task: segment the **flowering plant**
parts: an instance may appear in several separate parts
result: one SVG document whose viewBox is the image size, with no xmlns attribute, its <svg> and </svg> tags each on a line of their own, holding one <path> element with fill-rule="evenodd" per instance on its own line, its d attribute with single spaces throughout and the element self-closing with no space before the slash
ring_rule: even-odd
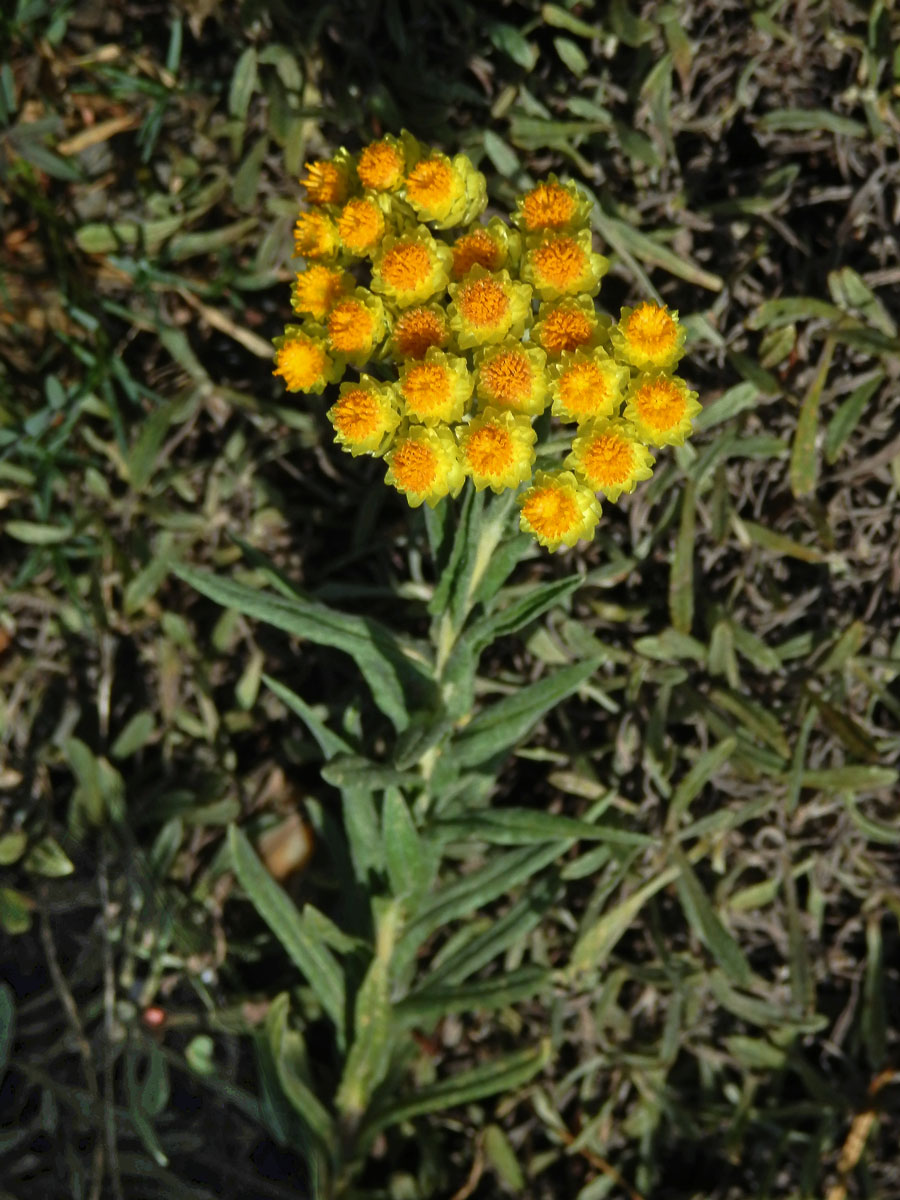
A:
<svg viewBox="0 0 900 1200">
<path fill-rule="evenodd" d="M 648 447 L 682 444 L 700 407 L 696 395 L 673 371 L 684 352 L 684 331 L 675 312 L 649 301 L 622 310 L 617 323 L 597 310 L 594 300 L 610 263 L 592 248 L 589 200 L 576 186 L 551 176 L 520 196 L 509 225 L 497 216 L 481 222 L 486 205 L 485 179 L 464 154 L 449 158 L 404 133 L 368 144 L 356 158 L 342 148 L 332 160 L 307 163 L 303 185 L 309 207 L 298 215 L 295 251 L 307 261 L 292 285 L 292 306 L 298 318 L 276 341 L 276 370 L 290 391 L 318 393 L 353 371 L 328 413 L 338 443 L 350 453 L 384 457 L 387 481 L 415 507 L 458 495 L 468 478 L 477 490 L 519 490 L 520 527 L 552 551 L 592 536 L 601 514 L 598 494 L 613 502 L 650 476 L 655 460 Z M 547 437 L 553 420 L 576 428 L 563 461 L 552 462 Z"/>
</svg>

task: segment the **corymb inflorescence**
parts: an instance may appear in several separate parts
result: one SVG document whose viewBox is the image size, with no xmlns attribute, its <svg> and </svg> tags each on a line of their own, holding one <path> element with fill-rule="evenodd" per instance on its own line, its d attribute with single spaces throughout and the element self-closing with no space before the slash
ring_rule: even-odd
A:
<svg viewBox="0 0 900 1200">
<path fill-rule="evenodd" d="M 295 320 L 276 341 L 276 373 L 291 392 L 334 393 L 328 413 L 338 444 L 351 454 L 381 457 L 387 480 L 413 507 L 455 497 L 468 480 L 476 490 L 518 490 L 521 527 L 551 551 L 592 537 L 600 515 L 600 497 L 613 502 L 653 474 L 653 448 L 683 443 L 701 406 L 685 381 L 673 373 L 684 352 L 685 331 L 674 311 L 650 301 L 623 308 L 616 322 L 597 308 L 595 298 L 610 264 L 592 245 L 590 199 L 576 184 L 549 177 L 519 196 L 510 220 L 483 217 L 487 202 L 485 178 L 465 155 L 445 156 L 404 132 L 369 144 L 356 156 L 341 148 L 332 159 L 310 162 L 301 181 L 307 201 L 293 232 L 296 255 L 305 260 L 291 287 Z"/>
</svg>

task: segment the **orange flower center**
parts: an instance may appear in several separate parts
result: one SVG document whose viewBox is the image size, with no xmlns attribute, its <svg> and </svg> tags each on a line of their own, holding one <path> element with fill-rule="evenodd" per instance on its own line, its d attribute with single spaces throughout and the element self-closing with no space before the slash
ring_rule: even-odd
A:
<svg viewBox="0 0 900 1200">
<path fill-rule="evenodd" d="M 295 249 L 297 253 L 309 258 L 316 258 L 321 257 L 329 253 L 331 249 L 331 240 L 329 236 L 328 219 L 318 212 L 306 212 L 299 215 L 294 232 Z"/>
<path fill-rule="evenodd" d="M 344 290 L 344 282 L 340 272 L 334 271 L 318 263 L 297 274 L 294 295 L 294 306 L 297 311 L 309 313 L 317 318 L 323 318 Z"/>
<path fill-rule="evenodd" d="M 371 144 L 363 149 L 360 155 L 357 167 L 357 174 L 364 187 L 376 191 L 389 190 L 397 184 L 401 177 L 404 165 L 401 155 L 386 140 Z"/>
<path fill-rule="evenodd" d="M 447 329 L 446 324 L 438 313 L 425 308 L 414 308 L 404 311 L 396 321 L 393 331 L 393 343 L 395 351 L 399 356 L 417 359 L 423 358 L 429 348 L 443 346 L 447 340 Z"/>
<path fill-rule="evenodd" d="M 380 410 L 377 398 L 363 387 L 344 393 L 335 406 L 334 422 L 340 433 L 350 442 L 362 442 L 376 433 L 382 424 Z"/>
<path fill-rule="evenodd" d="M 564 372 L 559 381 L 560 398 L 569 411 L 587 416 L 595 414 L 601 410 L 609 392 L 608 382 L 600 368 L 593 362 L 577 363 Z"/>
<path fill-rule="evenodd" d="M 422 363 L 414 366 L 407 371 L 401 383 L 401 391 L 410 409 L 417 415 L 429 415 L 447 403 L 451 397 L 451 383 L 449 373 L 446 367 L 433 363 Z"/>
<path fill-rule="evenodd" d="M 384 256 L 381 263 L 381 274 L 385 281 L 398 292 L 413 291 L 423 283 L 430 275 L 432 268 L 431 260 L 427 248 L 418 242 L 402 242 L 392 247 Z"/>
<path fill-rule="evenodd" d="M 634 448 L 630 442 L 615 434 L 607 433 L 593 439 L 588 446 L 582 460 L 584 472 L 595 487 L 600 487 L 626 483 L 634 467 Z"/>
<path fill-rule="evenodd" d="M 627 342 L 637 350 L 651 357 L 664 355 L 672 349 L 677 339 L 678 329 L 675 322 L 666 309 L 649 302 L 643 302 L 627 319 L 624 332 Z"/>
<path fill-rule="evenodd" d="M 509 431 L 495 424 L 489 424 L 472 432 L 466 443 L 465 456 L 468 463 L 474 472 L 483 476 L 494 477 L 501 475 L 513 462 L 514 454 L 513 439 Z"/>
<path fill-rule="evenodd" d="M 450 164 L 438 158 L 420 160 L 407 178 L 406 191 L 407 198 L 414 204 L 425 209 L 434 208 L 446 202 L 453 183 L 453 171 Z"/>
<path fill-rule="evenodd" d="M 647 382 L 639 388 L 634 397 L 634 403 L 640 418 L 649 428 L 661 431 L 667 431 L 673 428 L 683 419 L 686 408 L 685 398 L 676 384 L 670 380 L 663 378 Z"/>
<path fill-rule="evenodd" d="M 391 457 L 391 467 L 394 477 L 402 490 L 414 493 L 425 493 L 434 483 L 437 473 L 437 455 L 431 447 L 419 441 L 407 440 L 399 445 Z"/>
<path fill-rule="evenodd" d="M 558 355 L 564 351 L 574 350 L 589 343 L 593 333 L 593 324 L 584 312 L 561 308 L 550 310 L 542 320 L 541 344 L 548 353 Z"/>
<path fill-rule="evenodd" d="M 512 407 L 527 400 L 531 394 L 533 386 L 533 377 L 531 365 L 526 354 L 515 349 L 501 352 L 480 367 L 479 373 L 484 387 L 493 399 L 501 404 Z"/>
<path fill-rule="evenodd" d="M 560 185 L 552 182 L 540 184 L 526 195 L 523 202 L 523 216 L 526 227 L 531 231 L 564 228 L 571 220 L 575 210 L 576 202 L 570 192 Z"/>
<path fill-rule="evenodd" d="M 337 303 L 328 318 L 327 327 L 329 339 L 334 349 L 341 353 L 354 353 L 367 349 L 371 344 L 374 325 L 373 315 L 364 304 L 354 299 L 348 299 Z"/>
<path fill-rule="evenodd" d="M 522 513 L 534 531 L 550 540 L 561 539 L 579 520 L 579 510 L 575 498 L 565 489 L 554 487 L 544 487 L 534 491 L 526 500 L 522 507 Z"/>
<path fill-rule="evenodd" d="M 457 301 L 461 314 L 469 324 L 478 328 L 490 328 L 500 325 L 509 312 L 509 300 L 501 284 L 490 278 L 481 278 L 461 286 L 457 294 Z"/>
<path fill-rule="evenodd" d="M 333 163 L 321 160 L 310 163 L 305 163 L 305 167 L 308 173 L 306 179 L 300 180 L 301 184 L 306 190 L 308 201 L 313 204 L 329 204 L 341 203 L 346 196 L 347 186 L 343 171 Z"/>
<path fill-rule="evenodd" d="M 363 199 L 349 200 L 342 211 L 337 223 L 339 233 L 344 244 L 350 251 L 361 254 L 366 252 L 378 243 L 384 231 L 384 218 L 379 208 L 369 200 Z"/>
<path fill-rule="evenodd" d="M 474 266 L 478 265 L 492 271 L 499 269 L 503 265 L 504 255 L 503 250 L 486 230 L 477 230 L 459 237 L 453 247 L 453 278 L 462 278 Z"/>
<path fill-rule="evenodd" d="M 277 366 L 274 374 L 282 376 L 290 390 L 304 390 L 314 385 L 321 375 L 326 365 L 326 356 L 321 347 L 311 341 L 299 340 L 286 341 L 278 351 L 276 357 Z"/>
<path fill-rule="evenodd" d="M 575 239 L 563 236 L 551 239 L 536 248 L 533 260 L 540 280 L 560 289 L 570 288 L 581 280 L 586 270 L 586 253 Z"/>
</svg>

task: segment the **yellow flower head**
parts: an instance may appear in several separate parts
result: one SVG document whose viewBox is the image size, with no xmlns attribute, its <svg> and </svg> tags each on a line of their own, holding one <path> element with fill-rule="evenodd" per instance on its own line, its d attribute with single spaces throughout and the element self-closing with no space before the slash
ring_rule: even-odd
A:
<svg viewBox="0 0 900 1200">
<path fill-rule="evenodd" d="M 553 174 L 517 199 L 517 211 L 513 216 L 514 223 L 525 232 L 529 234 L 545 231 L 569 231 L 585 225 L 589 219 L 591 202 L 572 182 L 561 184 Z"/>
<path fill-rule="evenodd" d="M 600 322 L 592 300 L 587 297 L 567 297 L 557 301 L 541 303 L 531 336 L 544 350 L 550 359 L 558 359 L 562 353 L 594 346 L 599 338 Z"/>
<path fill-rule="evenodd" d="M 401 312 L 395 319 L 391 333 L 390 348 L 393 357 L 403 359 L 422 359 L 431 347 L 445 348 L 450 340 L 450 329 L 446 314 L 437 304 L 411 307 Z"/>
<path fill-rule="evenodd" d="M 574 233 L 546 233 L 530 241 L 524 257 L 521 278 L 532 285 L 542 300 L 553 300 L 562 296 L 580 294 L 594 296 L 599 291 L 601 279 L 610 266 L 606 257 L 592 251 L 591 232 L 585 229 Z"/>
<path fill-rule="evenodd" d="M 367 190 L 377 192 L 392 192 L 398 189 L 402 183 L 406 170 L 419 155 L 418 145 L 410 135 L 403 133 L 399 139 L 389 135 L 366 146 L 359 154 L 357 165 L 357 175 L 363 187 Z"/>
<path fill-rule="evenodd" d="M 540 544 L 551 550 L 557 550 L 563 545 L 571 547 L 581 538 L 590 540 L 601 514 L 600 506 L 593 492 L 580 483 L 570 471 L 546 472 L 536 472 L 533 486 L 527 489 L 520 498 L 520 528 L 534 536 Z"/>
<path fill-rule="evenodd" d="M 655 460 L 647 448 L 638 441 L 635 428 L 620 418 L 599 418 L 587 422 L 580 427 L 571 452 L 565 461 L 565 466 L 572 468 L 595 492 L 602 491 L 610 501 L 615 501 L 623 493 L 631 493 L 638 482 L 650 478 Z"/>
<path fill-rule="evenodd" d="M 315 209 L 310 211 L 300 213 L 294 229 L 295 254 L 314 260 L 327 259 L 335 256 L 340 248 L 340 241 L 337 230 L 333 222 L 325 213 Z"/>
<path fill-rule="evenodd" d="M 491 273 L 476 265 L 461 282 L 450 285 L 449 290 L 453 302 L 448 306 L 451 328 L 455 332 L 461 349 L 498 342 L 508 336 L 520 338 L 531 313 L 531 288 L 527 285 L 512 281 L 507 271 Z"/>
<path fill-rule="evenodd" d="M 684 380 L 661 371 L 653 371 L 633 379 L 628 392 L 624 415 L 634 426 L 640 438 L 653 445 L 683 444 L 685 437 L 691 433 L 691 421 L 701 410 L 696 393 L 690 390 Z"/>
<path fill-rule="evenodd" d="M 650 302 L 643 302 L 634 309 L 623 307 L 619 323 L 611 330 L 611 338 L 618 358 L 642 370 L 653 368 L 671 370 L 683 355 L 686 330 L 678 324 L 677 312 L 670 313 L 666 307 Z"/>
<path fill-rule="evenodd" d="M 458 236 L 452 245 L 453 255 L 452 277 L 455 281 L 462 278 L 475 266 L 480 266 L 491 272 L 496 272 L 508 265 L 510 259 L 518 257 L 518 235 L 510 231 L 500 218 L 494 217 L 486 225 L 475 224 Z"/>
<path fill-rule="evenodd" d="M 385 458 L 389 465 L 385 480 L 404 494 L 412 507 L 417 507 L 425 501 L 432 509 L 446 494 L 457 495 L 466 479 L 459 458 L 456 443 L 451 432 L 446 427 L 430 428 L 414 424 L 400 434 Z"/>
<path fill-rule="evenodd" d="M 405 416 L 428 425 L 457 422 L 461 420 L 475 383 L 464 358 L 449 355 L 438 349 L 430 348 L 423 360 L 406 362 L 400 369 L 397 388 L 404 401 Z"/>
<path fill-rule="evenodd" d="M 598 417 L 607 417 L 618 413 L 628 379 L 628 370 L 599 350 L 564 352 L 550 368 L 550 392 L 553 399 L 552 413 L 563 420 L 581 422 Z"/>
<path fill-rule="evenodd" d="M 385 235 L 386 227 L 385 215 L 381 204 L 374 198 L 365 196 L 349 199 L 337 217 L 337 227 L 344 249 L 353 255 L 358 257 L 369 256 L 375 251 Z"/>
<path fill-rule="evenodd" d="M 351 191 L 353 166 L 352 158 L 346 150 L 342 149 L 337 152 L 332 160 L 318 160 L 304 164 L 308 175 L 299 181 L 306 191 L 307 202 L 314 205 L 342 205 Z"/>
<path fill-rule="evenodd" d="M 472 479 L 477 491 L 488 487 L 498 493 L 507 488 L 513 489 L 530 478 L 535 457 L 534 445 L 536 434 L 528 417 L 489 407 L 473 419 L 459 434 L 460 454 L 465 472 Z"/>
<path fill-rule="evenodd" d="M 451 159 L 441 153 L 434 153 L 419 161 L 407 175 L 404 196 L 420 220 L 434 222 L 442 229 L 472 221 L 483 211 L 486 203 L 486 183 L 484 177 L 464 154 Z"/>
<path fill-rule="evenodd" d="M 291 295 L 293 308 L 298 313 L 310 315 L 318 320 L 323 319 L 341 296 L 347 293 L 352 287 L 354 282 L 351 276 L 344 272 L 321 264 L 314 264 L 297 273 Z"/>
<path fill-rule="evenodd" d="M 436 241 L 424 227 L 416 227 L 400 236 L 387 236 L 374 255 L 372 273 L 372 289 L 382 293 L 400 308 L 421 304 L 446 288 L 452 263 L 452 252 L 449 247 Z"/>
<path fill-rule="evenodd" d="M 343 366 L 332 359 L 326 351 L 321 335 L 317 335 L 317 331 L 305 330 L 298 326 L 288 325 L 284 335 L 274 339 L 276 368 L 272 374 L 282 376 L 288 391 L 295 392 L 300 391 L 311 394 L 320 394 L 325 387 L 342 373 Z"/>
<path fill-rule="evenodd" d="M 386 323 L 383 304 L 380 299 L 366 289 L 358 288 L 337 301 L 327 318 L 326 325 L 329 347 L 353 365 L 359 367 L 370 359 L 376 347 L 385 335 Z"/>
<path fill-rule="evenodd" d="M 392 386 L 379 383 L 363 373 L 358 383 L 345 383 L 341 385 L 339 398 L 327 415 L 335 429 L 335 440 L 354 456 L 365 453 L 377 455 L 384 452 L 393 433 L 400 423 L 400 416 L 395 404 Z"/>
<path fill-rule="evenodd" d="M 476 376 L 476 393 L 482 404 L 531 416 L 539 415 L 545 409 L 547 397 L 546 356 L 541 349 L 510 338 L 475 352 Z"/>
</svg>

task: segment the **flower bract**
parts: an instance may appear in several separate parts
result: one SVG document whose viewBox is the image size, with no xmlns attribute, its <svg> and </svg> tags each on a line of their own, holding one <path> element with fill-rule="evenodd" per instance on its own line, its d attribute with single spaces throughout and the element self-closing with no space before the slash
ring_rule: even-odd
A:
<svg viewBox="0 0 900 1200">
<path fill-rule="evenodd" d="M 623 493 L 631 493 L 638 482 L 651 477 L 654 459 L 647 448 L 637 440 L 636 430 L 631 424 L 619 418 L 599 418 L 587 422 L 580 427 L 571 452 L 564 462 L 595 492 L 601 491 L 613 502 Z"/>
<path fill-rule="evenodd" d="M 563 295 L 595 295 L 599 289 L 601 279 L 609 267 L 608 259 L 592 250 L 590 230 L 583 230 L 576 233 L 548 233 L 531 241 L 525 253 L 522 265 L 522 279 L 532 284 L 539 298 L 552 301 Z"/>
<path fill-rule="evenodd" d="M 342 383 L 338 400 L 326 415 L 335 429 L 335 439 L 353 455 L 382 453 L 400 422 L 400 415 L 395 405 L 393 391 L 390 385 L 380 384 L 363 373 L 358 383 Z"/>
<path fill-rule="evenodd" d="M 323 319 L 342 295 L 349 291 L 353 284 L 353 278 L 346 273 L 319 263 L 314 263 L 296 274 L 292 292 L 292 306 L 298 313 L 310 315 L 318 320 Z"/>
<path fill-rule="evenodd" d="M 518 251 L 517 234 L 511 233 L 502 221 L 495 217 L 485 225 L 475 224 L 460 234 L 452 244 L 453 258 L 452 276 L 455 281 L 463 278 L 475 266 L 480 266 L 492 273 L 506 267 L 512 252 L 514 258 Z"/>
<path fill-rule="evenodd" d="M 571 471 L 546 472 L 540 471 L 535 474 L 533 485 L 524 492 L 519 501 L 520 511 L 520 527 L 534 536 L 540 544 L 551 550 L 559 549 L 563 545 L 571 547 L 580 539 L 590 539 L 601 514 L 600 506 L 593 492 L 578 481 Z"/>
<path fill-rule="evenodd" d="M 550 369 L 550 393 L 553 399 L 552 413 L 563 420 L 580 422 L 600 416 L 610 416 L 618 411 L 628 378 L 627 368 L 623 367 L 599 349 L 591 352 L 579 351 L 565 351 Z"/>
<path fill-rule="evenodd" d="M 295 254 L 314 260 L 325 259 L 335 256 L 340 248 L 340 239 L 334 222 L 324 213 L 316 209 L 299 214 L 294 231 Z"/>
<path fill-rule="evenodd" d="M 696 392 L 691 391 L 683 379 L 660 371 L 654 371 L 637 377 L 629 387 L 624 415 L 634 426 L 642 440 L 654 445 L 682 444 L 690 432 L 692 419 L 701 411 Z"/>
<path fill-rule="evenodd" d="M 358 256 L 370 256 L 378 246 L 385 235 L 386 227 L 385 215 L 382 207 L 376 199 L 366 196 L 349 199 L 338 216 L 336 224 L 343 248 L 351 254 Z"/>
<path fill-rule="evenodd" d="M 457 422 L 461 420 L 474 383 L 465 359 L 447 354 L 432 347 L 427 352 L 423 360 L 406 362 L 400 369 L 397 387 L 404 403 L 405 416 L 428 425 Z"/>
<path fill-rule="evenodd" d="M 531 288 L 524 284 L 513 282 L 506 270 L 492 273 L 476 265 L 460 283 L 450 285 L 449 290 L 453 302 L 447 307 L 451 325 L 461 349 L 498 342 L 507 336 L 520 337 L 531 314 Z"/>
<path fill-rule="evenodd" d="M 476 170 L 466 155 L 458 155 L 452 160 L 442 154 L 436 153 L 421 159 L 408 174 L 405 186 L 406 199 L 421 220 L 435 223 L 439 229 L 470 222 L 482 212 L 486 203 L 486 186 L 484 176 Z"/>
<path fill-rule="evenodd" d="M 671 370 L 682 356 L 686 331 L 677 321 L 677 312 L 671 314 L 666 307 L 650 302 L 644 302 L 633 309 L 624 306 L 619 323 L 611 330 L 611 339 L 618 357 L 633 366 L 643 370 L 653 368 Z"/>
<path fill-rule="evenodd" d="M 413 358 L 418 359 L 423 358 L 430 347 L 445 348 L 450 340 L 450 331 L 448 319 L 444 311 L 436 304 L 410 307 L 399 313 L 394 321 L 391 333 L 390 350 L 399 359 Z"/>
<path fill-rule="evenodd" d="M 554 231 L 570 230 L 586 225 L 590 211 L 590 200 L 572 183 L 560 183 L 552 173 L 547 179 L 541 182 L 517 199 L 517 211 L 513 218 L 514 222 L 528 234 L 547 230 Z"/>
<path fill-rule="evenodd" d="M 599 325 L 598 317 L 592 301 L 586 297 L 577 297 L 542 303 L 532 330 L 532 336 L 552 360 L 559 357 L 562 353 L 592 346 L 597 340 Z"/>
<path fill-rule="evenodd" d="M 312 394 L 321 393 L 343 368 L 326 351 L 323 338 L 296 326 L 288 325 L 284 335 L 275 339 L 276 355 L 276 368 L 272 373 L 282 377 L 288 390 L 294 392 L 299 391 Z"/>
<path fill-rule="evenodd" d="M 412 507 L 418 507 L 424 502 L 433 508 L 446 495 L 457 495 L 465 479 L 454 437 L 446 427 L 430 428 L 419 425 L 412 425 L 399 435 L 386 456 L 388 467 L 385 480 L 404 494 Z"/>
<path fill-rule="evenodd" d="M 345 150 L 338 152 L 332 160 L 318 160 L 304 164 L 308 175 L 299 181 L 306 191 L 306 196 L 309 203 L 315 205 L 341 205 L 350 193 L 352 178 L 352 158 Z"/>
<path fill-rule="evenodd" d="M 399 139 L 387 134 L 385 137 L 366 146 L 359 154 L 357 164 L 357 175 L 362 186 L 368 190 L 378 192 L 391 192 L 399 188 L 412 158 L 418 156 L 418 151 L 413 139 L 408 135 Z"/>
<path fill-rule="evenodd" d="M 386 325 L 382 301 L 366 289 L 358 288 L 336 302 L 327 317 L 326 324 L 329 345 L 332 350 L 344 356 L 347 361 L 355 366 L 361 366 L 369 360 L 385 333 Z"/>
<path fill-rule="evenodd" d="M 400 308 L 424 302 L 447 286 L 452 259 L 452 252 L 449 247 L 436 241 L 424 227 L 419 227 L 401 236 L 387 235 L 374 257 L 371 286 Z"/>
<path fill-rule="evenodd" d="M 459 434 L 460 454 L 465 472 L 472 480 L 477 491 L 489 487 L 496 492 L 515 487 L 530 478 L 535 455 L 534 445 L 536 434 L 528 417 L 489 407 L 469 422 Z"/>
<path fill-rule="evenodd" d="M 547 398 L 546 355 L 539 347 L 527 345 L 510 338 L 492 346 L 483 348 L 475 353 L 476 377 L 476 393 L 479 400 L 485 404 L 532 416 L 536 416 L 544 410 Z"/>
</svg>

